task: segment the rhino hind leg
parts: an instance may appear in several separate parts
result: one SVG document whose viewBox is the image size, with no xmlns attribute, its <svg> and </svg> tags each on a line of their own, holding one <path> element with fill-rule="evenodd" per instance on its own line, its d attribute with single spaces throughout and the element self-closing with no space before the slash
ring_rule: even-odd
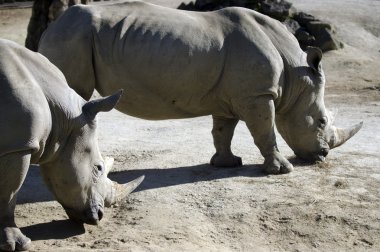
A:
<svg viewBox="0 0 380 252">
<path fill-rule="evenodd" d="M 245 122 L 253 138 L 256 145 L 265 159 L 264 163 L 264 167 L 267 173 L 271 174 L 290 173 L 293 169 L 292 164 L 285 158 L 281 154 L 278 150 L 274 128 L 275 124 L 275 108 L 272 96 L 270 95 L 264 95 L 253 98 L 249 97 L 245 99 L 240 99 L 236 102 L 234 107 L 238 108 L 238 113 Z"/>
<path fill-rule="evenodd" d="M 216 152 L 211 159 L 210 164 L 216 167 L 236 167 L 242 165 L 242 159 L 239 157 L 233 155 L 231 149 L 231 143 L 235 128 L 238 122 L 238 119 L 230 119 L 213 116 L 213 126 L 212 133 Z"/>
<path fill-rule="evenodd" d="M 30 152 L 19 152 L 15 153 L 11 153 L 0 157 L 0 250 L 5 251 L 16 251 L 29 250 L 32 241 L 24 235 L 16 225 L 14 219 L 14 213 L 16 202 L 17 194 L 24 180 L 28 170 L 31 156 Z"/>
</svg>

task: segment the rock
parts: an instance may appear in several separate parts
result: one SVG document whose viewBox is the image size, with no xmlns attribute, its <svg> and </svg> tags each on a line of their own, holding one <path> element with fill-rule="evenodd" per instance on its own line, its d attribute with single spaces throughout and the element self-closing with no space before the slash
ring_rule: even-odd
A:
<svg viewBox="0 0 380 252">
<path fill-rule="evenodd" d="M 264 0 L 263 2 L 262 0 L 260 12 L 267 15 L 280 21 L 284 21 L 288 17 L 292 16 L 295 11 L 295 10 L 292 6 L 292 4 L 286 1 L 282 0 L 277 1 L 269 0 Z"/>
<path fill-rule="evenodd" d="M 296 33 L 301 27 L 298 22 L 293 19 L 289 18 L 286 18 L 283 22 L 283 23 L 294 36 Z"/>
<path fill-rule="evenodd" d="M 318 20 L 314 20 L 309 22 L 305 25 L 307 29 L 312 35 L 317 36 L 325 30 L 328 30 L 333 31 L 333 29 L 331 25 L 327 23 Z"/>
<path fill-rule="evenodd" d="M 298 40 L 301 47 L 301 48 L 305 50 L 308 46 L 313 46 L 315 43 L 315 37 L 313 36 L 309 33 L 303 28 L 301 28 L 297 30 L 295 34 L 294 34 L 297 39 Z"/>
<path fill-rule="evenodd" d="M 303 12 L 298 12 L 293 15 L 293 19 L 297 21 L 301 26 L 306 26 L 309 22 L 317 20 L 314 16 Z"/>
<path fill-rule="evenodd" d="M 328 29 L 323 29 L 318 35 L 314 43 L 314 46 L 318 47 L 324 52 L 331 50 L 336 50 L 343 47 L 343 44 L 337 40 L 335 39 L 333 31 Z"/>
<path fill-rule="evenodd" d="M 229 0 L 230 4 L 228 5 L 233 6 L 239 6 L 244 7 L 248 5 L 249 4 L 256 4 L 261 1 L 255 0 Z"/>
<path fill-rule="evenodd" d="M 205 0 L 197 0 L 195 3 L 195 7 L 198 9 L 206 10 L 210 9 L 214 9 L 221 3 L 225 1 L 221 1 Z"/>
<path fill-rule="evenodd" d="M 312 45 L 320 48 L 323 52 L 331 50 L 336 50 L 342 47 L 342 43 L 341 43 L 335 38 L 334 33 L 335 35 L 335 30 L 333 26 L 331 24 L 315 19 L 316 20 L 311 20 L 308 22 L 306 22 L 306 28 L 309 33 L 316 38 Z"/>
<path fill-rule="evenodd" d="M 304 27 L 304 30 L 300 31 L 301 32 L 296 33 L 296 37 L 299 41 L 302 48 L 304 48 L 307 46 L 312 46 L 319 47 L 323 52 L 331 50 L 336 50 L 344 46 L 343 44 L 336 39 L 334 35 L 335 31 L 334 27 L 330 24 L 326 22 L 321 21 L 313 16 L 309 14 L 302 12 L 297 12 L 293 17 L 300 25 Z"/>
</svg>

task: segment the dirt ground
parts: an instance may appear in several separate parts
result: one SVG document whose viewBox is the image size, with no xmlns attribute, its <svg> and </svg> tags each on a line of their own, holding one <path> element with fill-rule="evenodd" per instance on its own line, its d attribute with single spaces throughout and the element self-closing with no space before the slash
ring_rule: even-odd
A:
<svg viewBox="0 0 380 252">
<path fill-rule="evenodd" d="M 121 182 L 126 182 L 142 174 L 146 176 L 145 182 L 124 202 L 107 210 L 99 226 L 77 225 L 68 220 L 62 208 L 52 197 L 41 180 L 38 167 L 32 167 L 20 193 L 16 213 L 16 220 L 22 231 L 34 241 L 32 251 L 245 251 L 380 251 L 380 110 L 380 0 L 293 0 L 295 6 L 335 25 L 338 37 L 344 44 L 344 49 L 324 54 L 323 64 L 327 79 L 326 104 L 329 109 L 339 109 L 336 124 L 341 127 L 364 121 L 363 129 L 345 145 L 330 152 L 326 164 L 307 164 L 295 158 L 291 150 L 279 136 L 279 148 L 295 166 L 294 172 L 286 175 L 267 176 L 262 170 L 263 159 L 254 145 L 251 136 L 243 123 L 239 123 L 233 141 L 233 152 L 242 157 L 245 165 L 241 168 L 219 169 L 210 167 L 207 163 L 214 152 L 211 134 L 212 121 L 209 116 L 185 120 L 147 121 L 124 115 L 116 111 L 100 115 L 99 141 L 102 154 L 115 157 L 116 173 L 111 174 L 111 178 Z M 31 8 L 0 10 L 0 37 L 23 43 Z M 174 5 L 176 0 L 171 0 L 163 3 Z"/>
</svg>

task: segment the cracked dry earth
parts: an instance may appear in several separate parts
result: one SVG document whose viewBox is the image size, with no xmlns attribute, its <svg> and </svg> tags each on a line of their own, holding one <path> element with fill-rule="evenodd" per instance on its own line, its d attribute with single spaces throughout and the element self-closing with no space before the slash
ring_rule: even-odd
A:
<svg viewBox="0 0 380 252">
<path fill-rule="evenodd" d="M 210 116 L 186 120 L 146 121 L 124 115 L 116 111 L 100 115 L 99 140 L 102 154 L 115 157 L 115 173 L 111 174 L 111 178 L 123 183 L 145 173 L 146 179 L 136 192 L 117 206 L 106 210 L 105 217 L 98 226 L 78 225 L 68 221 L 63 209 L 52 197 L 43 184 L 37 167 L 32 166 L 19 196 L 16 212 L 16 220 L 22 231 L 33 240 L 32 251 L 296 251 L 380 251 L 380 245 L 380 97 L 380 7 L 380 0 L 338 0 L 330 1 L 292 0 L 297 9 L 306 11 L 335 25 L 338 37 L 345 45 L 344 49 L 324 54 L 323 64 L 327 78 L 326 103 L 328 108 L 339 109 L 336 121 L 338 126 L 345 126 L 364 121 L 363 129 L 352 139 L 340 148 L 331 151 L 326 163 L 312 164 L 304 163 L 294 157 L 289 147 L 280 138 L 280 149 L 295 166 L 295 171 L 287 175 L 269 176 L 263 173 L 261 165 L 263 161 L 244 124 L 239 122 L 233 141 L 233 152 L 243 158 L 244 167 L 231 169 L 214 169 L 207 164 L 214 151 L 211 134 L 212 121 Z M 0 37 L 23 43 L 31 9 L 0 9 Z M 174 6 L 179 1 L 151 1 Z"/>
</svg>

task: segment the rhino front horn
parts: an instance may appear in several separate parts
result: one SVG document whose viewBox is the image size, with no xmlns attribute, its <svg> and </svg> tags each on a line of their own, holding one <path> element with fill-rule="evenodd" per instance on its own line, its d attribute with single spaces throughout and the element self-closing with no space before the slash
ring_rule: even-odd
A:
<svg viewBox="0 0 380 252">
<path fill-rule="evenodd" d="M 335 148 L 343 144 L 353 136 L 362 128 L 363 122 L 360 122 L 360 123 L 349 128 L 343 129 L 334 127 L 333 129 L 334 131 L 334 136 L 329 144 L 331 149 Z"/>
<path fill-rule="evenodd" d="M 142 176 L 141 176 L 134 180 L 125 184 L 120 184 L 116 182 L 113 182 L 113 187 L 115 190 L 115 194 L 113 199 L 113 203 L 115 203 L 125 198 L 141 184 L 145 177 L 143 174 Z"/>
</svg>

